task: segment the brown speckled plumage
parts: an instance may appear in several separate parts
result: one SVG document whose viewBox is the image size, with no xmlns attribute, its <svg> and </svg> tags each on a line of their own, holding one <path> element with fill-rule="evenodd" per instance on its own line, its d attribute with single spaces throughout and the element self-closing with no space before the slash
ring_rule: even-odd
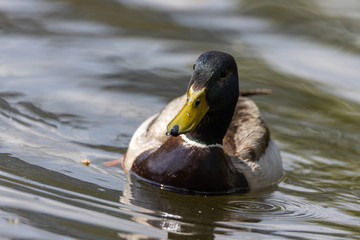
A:
<svg viewBox="0 0 360 240">
<path fill-rule="evenodd" d="M 225 136 L 223 140 L 224 149 L 227 154 L 231 156 L 239 157 L 244 160 L 253 161 L 258 161 L 263 154 L 264 154 L 269 142 L 270 138 L 270 134 L 268 129 L 265 123 L 262 119 L 258 110 L 254 102 L 247 98 L 239 97 L 239 98 L 233 117 L 232 121 Z"/>
</svg>

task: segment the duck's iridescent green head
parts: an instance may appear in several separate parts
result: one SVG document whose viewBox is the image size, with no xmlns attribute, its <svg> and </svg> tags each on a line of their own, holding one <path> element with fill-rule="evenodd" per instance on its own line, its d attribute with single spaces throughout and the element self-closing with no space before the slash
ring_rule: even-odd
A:
<svg viewBox="0 0 360 240">
<path fill-rule="evenodd" d="M 238 76 L 236 63 L 233 57 L 226 53 L 215 51 L 210 51 L 202 54 L 196 61 L 193 67 L 194 71 L 187 89 L 187 100 L 183 107 L 173 120 L 167 125 L 167 133 L 175 136 L 193 131 L 200 123 L 206 115 L 217 112 L 221 112 L 225 109 L 229 109 L 229 105 L 232 108 L 231 117 L 237 101 L 239 92 L 238 85 Z"/>
</svg>

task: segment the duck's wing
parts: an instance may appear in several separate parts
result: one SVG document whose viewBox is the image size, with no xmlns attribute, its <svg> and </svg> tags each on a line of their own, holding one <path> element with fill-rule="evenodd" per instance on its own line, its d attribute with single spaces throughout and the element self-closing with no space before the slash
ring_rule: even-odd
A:
<svg viewBox="0 0 360 240">
<path fill-rule="evenodd" d="M 238 101 L 233 117 L 232 121 L 225 136 L 223 141 L 224 149 L 227 154 L 231 156 L 237 156 L 244 160 L 254 161 L 258 161 L 263 154 L 268 145 L 270 138 L 269 131 L 265 123 L 262 119 L 258 108 L 255 103 L 251 100 L 243 97 L 239 97 Z"/>
<path fill-rule="evenodd" d="M 229 155 L 238 171 L 244 173 L 252 189 L 272 184 L 280 179 L 282 174 L 281 157 L 278 149 L 274 142 L 270 138 L 270 133 L 265 123 L 261 117 L 259 109 L 251 99 L 243 97 L 239 97 L 232 121 L 223 140 L 224 151 Z"/>
<path fill-rule="evenodd" d="M 186 100 L 186 93 L 184 95 L 175 99 L 170 102 L 157 114 L 150 117 L 141 124 L 138 128 L 133 135 L 128 148 L 124 161 L 124 166 L 126 170 L 130 170 L 136 158 L 142 153 L 149 150 L 151 151 L 156 149 L 160 147 L 170 136 L 166 136 L 166 127 L 169 122 L 173 119 L 180 110 L 184 104 Z"/>
</svg>

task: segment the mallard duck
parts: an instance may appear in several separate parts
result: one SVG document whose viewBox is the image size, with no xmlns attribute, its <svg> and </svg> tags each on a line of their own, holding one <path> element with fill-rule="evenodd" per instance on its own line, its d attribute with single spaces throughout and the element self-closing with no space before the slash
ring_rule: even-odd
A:
<svg viewBox="0 0 360 240">
<path fill-rule="evenodd" d="M 260 115 L 259 110 L 253 101 L 239 94 L 237 65 L 233 57 L 226 53 L 215 51 L 210 51 L 202 54 L 196 61 L 193 67 L 193 73 L 187 89 L 187 93 L 180 97 L 173 100 L 164 107 L 161 112 L 147 119 L 134 133 L 123 161 L 123 168 L 128 172 L 147 182 L 169 190 L 192 194 L 223 194 L 237 192 L 245 192 L 274 184 L 282 177 L 282 160 L 277 146 L 270 138 L 269 130 Z"/>
</svg>

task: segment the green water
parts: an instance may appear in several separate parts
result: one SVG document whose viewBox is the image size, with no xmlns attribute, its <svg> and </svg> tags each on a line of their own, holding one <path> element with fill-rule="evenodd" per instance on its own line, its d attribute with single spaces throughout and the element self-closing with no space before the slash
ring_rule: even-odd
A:
<svg viewBox="0 0 360 240">
<path fill-rule="evenodd" d="M 360 80 L 360 3 L 356 1 L 229 1 L 180 1 L 32 0 L 1 0 L 0 8 L 0 239 L 289 239 L 360 239 L 360 147 Z M 146 118 L 157 112 L 170 100 L 184 93 L 191 74 L 193 63 L 201 53 L 210 50 L 218 50 L 231 53 L 237 61 L 240 75 L 240 89 L 271 88 L 273 94 L 253 97 L 270 129 L 273 138 L 281 149 L 285 177 L 278 186 L 249 194 L 211 197 L 182 195 L 164 191 L 132 179 L 119 167 L 105 167 L 103 163 L 123 156 L 134 131 Z M 79 162 L 84 159 L 90 159 L 90 166 L 86 167 Z"/>
</svg>

